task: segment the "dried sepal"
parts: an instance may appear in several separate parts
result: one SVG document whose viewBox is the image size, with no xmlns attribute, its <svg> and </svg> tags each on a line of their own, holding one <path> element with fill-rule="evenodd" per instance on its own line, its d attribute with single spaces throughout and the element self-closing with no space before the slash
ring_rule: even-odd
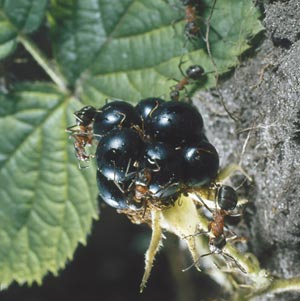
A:
<svg viewBox="0 0 300 301">
<path fill-rule="evenodd" d="M 162 239 L 161 218 L 161 212 L 159 209 L 153 208 L 151 212 L 151 217 L 152 223 L 151 225 L 152 229 L 152 233 L 150 243 L 148 248 L 145 254 L 145 269 L 143 277 L 140 286 L 140 291 L 142 294 L 144 287 L 145 289 L 146 284 L 151 272 L 156 253 L 160 250 L 159 249 L 162 245 Z"/>
</svg>

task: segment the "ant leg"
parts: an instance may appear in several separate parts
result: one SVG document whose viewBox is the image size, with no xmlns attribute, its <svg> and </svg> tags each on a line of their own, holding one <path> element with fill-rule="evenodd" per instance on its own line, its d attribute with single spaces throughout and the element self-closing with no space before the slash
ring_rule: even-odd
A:
<svg viewBox="0 0 300 301">
<path fill-rule="evenodd" d="M 198 266 L 200 262 L 200 260 L 202 257 L 214 254 L 214 252 L 212 252 L 202 255 L 189 266 L 186 268 L 182 270 L 182 272 L 186 272 L 187 271 L 193 267 L 195 266 L 199 271 L 199 266 Z M 196 232 L 195 234 L 186 236 L 182 238 L 188 239 L 192 237 L 194 237 L 198 235 L 206 234 L 210 233 L 210 229 L 208 229 L 208 231 L 204 231 Z M 210 226 L 208 227 L 210 228 Z"/>
<path fill-rule="evenodd" d="M 192 103 L 192 99 L 189 95 L 188 91 L 186 87 L 182 88 L 184 89 L 184 94 L 185 92 L 184 97 L 184 101 L 190 103 Z M 189 82 L 188 83 L 189 85 Z"/>
<path fill-rule="evenodd" d="M 130 166 L 132 159 L 130 158 L 127 165 L 125 173 L 125 177 L 128 177 L 130 173 L 129 172 Z"/>
<path fill-rule="evenodd" d="M 74 129 L 76 130 L 72 129 L 79 126 L 76 124 L 74 125 L 69 127 L 64 130 L 68 133 L 70 133 L 74 134 L 78 132 L 78 129 Z M 69 136 L 72 137 L 72 135 Z"/>
<path fill-rule="evenodd" d="M 151 169 L 152 172 L 159 172 L 161 168 L 160 167 L 157 162 L 158 161 L 154 159 L 153 161 L 148 158 L 148 160 L 151 164 L 155 164 L 156 166 L 156 168 L 155 169 Z"/>
<path fill-rule="evenodd" d="M 200 256 L 200 258 L 212 255 L 217 254 L 216 252 L 210 252 L 205 254 L 204 254 Z"/>
<path fill-rule="evenodd" d="M 154 108 L 149 112 L 148 117 L 150 117 L 151 118 L 154 111 L 159 107 L 159 103 L 157 101 L 156 104 Z"/>
<path fill-rule="evenodd" d="M 205 202 L 200 196 L 198 193 L 194 193 L 195 196 L 199 202 L 201 202 L 204 207 L 211 213 L 213 213 L 213 211 L 208 206 Z"/>
<path fill-rule="evenodd" d="M 169 182 L 164 185 L 163 186 L 159 185 L 160 189 L 157 190 L 156 193 L 157 194 L 164 190 L 173 186 L 175 186 L 179 184 L 177 183 L 172 183 L 172 182 L 170 179 Z M 159 197 L 163 197 L 164 193 L 161 193 L 163 194 Z"/>
<path fill-rule="evenodd" d="M 123 186 L 122 188 L 119 182 L 118 184 L 118 182 L 114 180 L 114 183 L 116 186 L 121 192 L 121 193 L 125 194 L 126 192 L 123 188 Z"/>
<path fill-rule="evenodd" d="M 181 56 L 180 61 L 178 67 L 182 76 L 183 76 L 185 79 L 186 75 L 183 71 L 182 69 L 182 65 L 186 63 L 187 62 L 183 60 L 183 56 Z"/>
<path fill-rule="evenodd" d="M 225 252 L 222 252 L 223 257 L 226 258 L 226 257 L 233 261 L 235 265 L 239 268 L 239 270 L 245 274 L 247 274 L 247 271 L 243 268 L 245 267 L 241 266 L 235 258 L 229 254 Z"/>
<path fill-rule="evenodd" d="M 118 112 L 117 112 L 122 118 L 118 126 L 121 127 L 122 127 L 122 125 L 126 118 L 126 115 L 124 113 Z"/>
<path fill-rule="evenodd" d="M 185 272 L 189 270 L 193 267 L 196 267 L 198 270 L 199 268 L 198 266 L 200 261 L 200 256 L 198 259 L 189 266 L 184 269 L 182 269 L 182 272 Z"/>
<path fill-rule="evenodd" d="M 142 280 L 140 286 L 140 292 L 142 293 L 146 285 L 148 278 L 149 278 L 155 257 L 155 256 L 159 249 L 162 244 L 161 245 L 162 235 L 162 230 L 160 226 L 161 213 L 157 210 L 152 210 L 151 214 L 152 222 L 152 234 L 150 243 L 147 251 L 145 255 L 145 269 Z"/>
<path fill-rule="evenodd" d="M 190 238 L 193 237 L 200 235 L 207 234 L 211 232 L 209 231 L 199 231 L 201 232 L 196 232 L 193 234 L 182 237 L 184 239 Z"/>
<path fill-rule="evenodd" d="M 156 169 L 153 170 L 153 172 L 159 172 L 161 168 L 158 164 L 156 160 L 155 161 Z"/>
<path fill-rule="evenodd" d="M 115 173 L 116 168 L 116 166 L 114 169 L 114 176 L 113 181 L 116 186 L 121 192 L 121 193 L 125 194 L 126 192 L 122 186 L 121 186 L 119 182 L 116 181 L 116 171 Z M 115 161 L 114 160 L 114 165 L 115 165 Z"/>
</svg>

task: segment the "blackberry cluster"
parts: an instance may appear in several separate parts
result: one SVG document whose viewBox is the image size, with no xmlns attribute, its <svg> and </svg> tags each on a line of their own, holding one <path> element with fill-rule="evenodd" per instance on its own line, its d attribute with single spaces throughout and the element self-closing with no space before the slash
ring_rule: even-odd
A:
<svg viewBox="0 0 300 301">
<path fill-rule="evenodd" d="M 81 131 L 89 132 L 76 132 L 73 136 L 82 143 L 82 150 L 86 145 L 87 139 L 92 133 L 93 139 L 97 140 L 98 144 L 95 156 L 98 168 L 97 173 L 97 181 L 100 197 L 106 204 L 119 210 L 134 212 L 139 211 L 145 214 L 146 208 L 155 207 L 164 208 L 172 205 L 181 193 L 186 193 L 207 185 L 216 177 L 219 166 L 219 157 L 217 151 L 205 136 L 202 116 L 193 105 L 177 101 L 167 101 L 157 98 L 142 99 L 134 108 L 131 104 L 121 101 L 114 101 L 107 104 L 97 110 L 90 106 L 84 108 L 75 114 L 78 120 L 77 125 L 82 126 Z M 77 158 L 84 160 L 89 155 L 81 156 L 77 153 Z"/>
</svg>

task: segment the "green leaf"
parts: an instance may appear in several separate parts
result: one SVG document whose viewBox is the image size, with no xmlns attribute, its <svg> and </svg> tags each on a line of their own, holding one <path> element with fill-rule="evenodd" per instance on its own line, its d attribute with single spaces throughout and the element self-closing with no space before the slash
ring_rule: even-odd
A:
<svg viewBox="0 0 300 301">
<path fill-rule="evenodd" d="M 97 217 L 97 209 L 95 179 L 95 172 L 94 168 L 79 170 L 74 154 L 73 144 L 69 142 L 65 128 L 74 122 L 69 113 L 75 110 L 78 105 L 74 99 L 70 99 L 59 93 L 57 89 L 48 84 L 21 84 L 11 95 L 2 95 L 0 99 L 0 206 L 0 282 L 2 286 L 8 285 L 14 280 L 19 283 L 36 281 L 40 283 L 43 276 L 49 271 L 56 274 L 59 269 L 65 266 L 67 259 L 71 259 L 78 242 L 85 243 L 87 235 L 91 228 L 92 219 Z"/>
<path fill-rule="evenodd" d="M 119 98 L 136 103 L 141 98 L 152 96 L 161 96 L 168 97 L 169 89 L 175 82 L 170 81 L 171 78 L 182 78 L 178 66 L 182 58 L 185 62 L 183 69 L 192 64 L 201 64 L 207 72 L 215 70 L 206 50 L 206 46 L 203 38 L 199 42 L 187 41 L 184 35 L 184 8 L 179 0 L 169 3 L 163 0 L 122 0 L 76 1 L 52 0 L 52 27 L 55 56 L 62 71 L 85 102 L 98 106 L 107 98 Z M 212 53 L 217 65 L 220 74 L 226 72 L 238 63 L 238 58 L 249 46 L 249 39 L 254 36 L 263 29 L 258 19 L 259 15 L 251 0 L 223 0 L 217 2 L 212 16 L 209 39 Z M 210 14 L 212 1 L 206 0 L 203 5 L 202 26 L 201 30 L 204 38 L 206 31 L 205 22 Z M 203 88 L 213 87 L 215 83 L 214 74 L 210 72 L 202 83 Z"/>
<path fill-rule="evenodd" d="M 264 29 L 259 19 L 260 15 L 259 11 L 253 6 L 251 1 L 225 0 L 217 1 L 217 5 L 212 16 L 210 41 L 213 58 L 216 60 L 217 64 L 221 69 L 227 66 L 229 67 L 233 67 L 238 64 L 238 58 L 245 50 L 250 49 L 249 40 Z"/>
<path fill-rule="evenodd" d="M 185 62 L 183 70 L 191 64 L 201 64 L 207 72 L 213 71 L 214 67 L 203 39 L 197 42 L 186 41 L 184 34 L 184 8 L 179 0 L 171 0 L 172 4 L 164 0 L 84 0 L 52 0 L 47 16 L 51 29 L 54 54 L 53 64 L 47 60 L 28 36 L 41 25 L 48 2 L 44 0 L 0 0 L 0 59 L 14 52 L 18 39 L 58 86 L 36 83 L 18 85 L 12 93 L 0 96 L 0 280 L 2 286 L 9 285 L 14 279 L 17 283 L 40 281 L 47 272 L 57 273 L 73 255 L 75 249 L 79 242 L 84 243 L 91 228 L 92 219 L 97 217 L 95 167 L 79 170 L 74 154 L 74 148 L 64 129 L 75 122 L 70 113 L 79 109 L 83 105 L 66 93 L 67 86 L 74 88 L 75 94 L 86 103 L 100 107 L 106 98 L 119 98 L 135 102 L 144 97 L 161 96 L 168 98 L 169 88 L 176 83 L 171 78 L 182 79 L 178 66 L 182 58 Z M 258 19 L 259 13 L 250 0 L 218 0 L 211 19 L 209 43 L 213 57 L 221 74 L 236 65 L 241 54 L 250 47 L 249 40 L 263 29 Z M 211 1 L 203 0 L 202 27 L 203 38 L 206 32 L 206 21 L 211 11 Z M 214 74 L 209 73 L 202 83 L 203 88 L 213 87 L 215 83 Z M 60 75 L 56 66 L 61 70 L 68 83 Z"/>
<path fill-rule="evenodd" d="M 0 2 L 0 59 L 4 58 L 13 52 L 16 46 L 17 42 L 17 37 L 19 33 L 26 34 L 31 33 L 37 30 L 43 20 L 47 6 L 48 2 L 47 0 L 41 0 L 37 1 L 33 0 L 4 0 Z"/>
</svg>

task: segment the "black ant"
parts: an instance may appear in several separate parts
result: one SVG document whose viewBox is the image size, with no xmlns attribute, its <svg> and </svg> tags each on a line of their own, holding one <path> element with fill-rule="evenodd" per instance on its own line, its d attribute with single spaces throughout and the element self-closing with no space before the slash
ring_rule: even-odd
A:
<svg viewBox="0 0 300 301">
<path fill-rule="evenodd" d="M 199 65 L 192 65 L 187 68 L 185 73 L 182 71 L 181 66 L 184 62 L 180 62 L 179 67 L 180 71 L 183 76 L 183 78 L 175 85 L 171 87 L 170 95 L 170 99 L 172 100 L 179 101 L 180 91 L 185 90 L 187 85 L 194 81 L 200 80 L 201 78 L 205 73 L 204 74 L 204 69 Z"/>
<path fill-rule="evenodd" d="M 224 258 L 228 258 L 233 261 L 238 268 L 244 273 L 247 273 L 245 269 L 229 254 L 223 250 L 227 242 L 224 229 L 225 227 L 225 217 L 230 215 L 230 212 L 236 208 L 238 200 L 237 194 L 235 190 L 230 186 L 225 185 L 217 187 L 216 196 L 216 202 L 219 208 L 216 207 L 214 211 L 211 210 L 198 194 L 196 194 L 197 199 L 203 204 L 205 208 L 209 210 L 212 214 L 212 221 L 209 222 L 207 232 L 202 232 L 196 233 L 196 235 L 201 234 L 210 233 L 211 235 L 209 238 L 209 253 L 200 256 L 200 258 L 210 255 L 215 254 L 221 254 Z M 189 269 L 191 266 L 185 269 L 185 270 Z M 193 267 L 197 262 L 192 265 Z"/>
<path fill-rule="evenodd" d="M 76 158 L 80 161 L 87 161 L 93 156 L 86 153 L 85 146 L 91 146 L 93 140 L 92 125 L 95 115 L 97 111 L 94 107 L 90 106 L 85 106 L 80 110 L 74 113 L 76 120 L 76 124 L 67 128 L 66 131 L 72 134 L 69 136 L 75 139 L 74 146 Z"/>
</svg>

